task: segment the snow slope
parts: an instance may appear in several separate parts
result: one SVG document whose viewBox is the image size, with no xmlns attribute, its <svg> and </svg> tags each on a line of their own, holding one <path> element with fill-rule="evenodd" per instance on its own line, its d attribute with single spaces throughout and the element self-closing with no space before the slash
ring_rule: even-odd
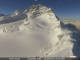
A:
<svg viewBox="0 0 80 60">
<path fill-rule="evenodd" d="M 77 43 L 77 39 L 74 38 L 77 38 L 73 36 L 73 32 L 74 33 L 79 36 L 77 29 L 74 30 L 74 31 L 70 29 L 72 27 L 66 27 L 69 25 L 66 25 L 61 21 L 57 19 L 54 13 L 51 8 L 47 8 L 46 6 L 40 5 L 32 5 L 31 7 L 23 12 L 18 13 L 20 12 L 18 11 L 13 14 L 14 15 L 8 16 L 0 17 L 0 57 L 15 57 L 13 56 L 22 57 L 24 56 L 25 57 L 41 56 L 56 57 L 66 57 L 75 56 L 79 56 L 79 54 L 74 53 L 75 51 L 75 44 Z M 73 42 L 76 41 L 75 43 Z"/>
</svg>

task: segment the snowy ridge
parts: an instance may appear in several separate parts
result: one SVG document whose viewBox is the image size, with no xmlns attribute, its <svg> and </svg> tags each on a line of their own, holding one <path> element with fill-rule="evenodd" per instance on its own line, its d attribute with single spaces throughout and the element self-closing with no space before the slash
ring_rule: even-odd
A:
<svg viewBox="0 0 80 60">
<path fill-rule="evenodd" d="M 12 43 L 11 41 L 13 41 L 13 43 L 15 43 L 15 41 L 23 42 L 24 41 L 24 43 L 22 43 L 22 45 L 21 44 L 17 46 L 20 47 L 19 49 L 21 49 L 22 51 L 18 51 L 18 49 L 15 50 L 13 50 L 9 48 L 10 50 L 9 51 L 14 51 L 15 52 L 16 51 L 17 52 L 18 51 L 20 54 L 18 55 L 16 53 L 15 54 L 11 52 L 11 54 L 9 53 L 9 56 L 48 56 L 48 57 L 54 56 L 54 57 L 69 57 L 69 56 L 74 56 L 75 54 L 73 53 L 73 51 L 74 50 L 73 47 L 74 47 L 74 43 L 72 41 L 76 41 L 76 39 L 75 40 L 72 34 L 73 34 L 73 32 L 75 32 L 75 35 L 77 33 L 77 30 L 76 29 L 73 31 L 68 27 L 68 25 L 65 25 L 64 23 L 62 23 L 62 21 L 59 20 L 56 17 L 54 13 L 51 8 L 48 8 L 46 6 L 43 6 L 43 5 L 32 5 L 31 7 L 23 12 L 16 11 L 15 13 L 10 16 L 3 16 L 3 17 L 0 17 L 0 34 L 4 34 L 5 36 L 9 36 L 12 37 L 12 38 L 10 38 L 9 39 L 7 38 L 7 40 L 9 40 L 10 42 L 9 44 Z M 12 33 L 12 35 L 8 35 L 8 34 Z M 6 45 L 4 44 L 5 46 L 4 47 L 9 45 L 6 44 Z M 15 46 L 17 45 L 14 45 L 14 48 L 16 48 Z M 14 36 L 18 36 L 15 38 Z M 13 45 L 12 46 L 10 46 L 12 48 Z M 7 54 L 8 52 L 5 52 Z M 4 38 L 2 38 L 4 40 Z M 10 41 L 10 39 L 12 40 Z M 26 52 L 25 54 L 24 52 Z M 26 53 L 28 53 L 27 55 Z M 4 52 L 4 51 L 1 51 Z M 23 52 L 23 55 L 22 52 Z M 14 38 L 12 39 L 12 38 Z M 22 40 L 24 40 L 22 41 Z M 17 43 L 19 43 L 17 42 Z M 26 45 L 24 46 L 24 45 Z M 25 47 L 23 48 L 23 47 Z M 35 49 L 34 48 L 35 47 Z M 26 49 L 24 50 L 24 49 Z M 32 52 L 32 51 L 34 51 Z M 7 34 L 7 35 L 6 34 Z M 21 38 L 21 39 L 20 38 Z M 19 40 L 20 39 L 20 40 Z M 22 39 L 22 40 L 21 40 Z M 1 46 L 0 46 L 1 47 Z M 5 48 L 4 48 L 5 49 Z M 7 49 L 8 50 L 8 49 Z M 73 50 L 72 49 L 73 49 Z M 21 54 L 22 54 L 22 55 Z M 6 56 L 6 55 L 5 56 Z"/>
</svg>

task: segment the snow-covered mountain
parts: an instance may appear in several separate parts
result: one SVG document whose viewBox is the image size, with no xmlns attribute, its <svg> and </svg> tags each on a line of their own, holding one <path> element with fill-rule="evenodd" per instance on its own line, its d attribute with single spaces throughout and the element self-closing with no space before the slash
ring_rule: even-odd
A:
<svg viewBox="0 0 80 60">
<path fill-rule="evenodd" d="M 76 47 L 78 47 L 78 45 L 76 45 L 79 40 L 79 36 L 80 36 L 78 31 L 75 27 L 75 26 L 69 24 L 69 25 L 64 24 L 64 23 L 56 18 L 56 16 L 51 8 L 47 8 L 46 6 L 40 5 L 32 5 L 32 6 L 23 12 L 16 11 L 15 13 L 10 16 L 6 16 L 0 17 L 0 39 L 1 37 L 0 44 L 0 53 L 2 53 L 2 55 L 0 55 L 1 56 L 21 56 L 19 57 L 26 56 L 40 56 L 57 57 L 66 57 L 75 56 L 79 56 L 79 53 L 76 52 Z M 70 29 L 73 28 L 75 29 Z M 77 34 L 77 38 L 76 36 Z M 5 55 L 4 53 L 5 51 Z M 70 26 L 72 27 L 69 27 Z"/>
</svg>

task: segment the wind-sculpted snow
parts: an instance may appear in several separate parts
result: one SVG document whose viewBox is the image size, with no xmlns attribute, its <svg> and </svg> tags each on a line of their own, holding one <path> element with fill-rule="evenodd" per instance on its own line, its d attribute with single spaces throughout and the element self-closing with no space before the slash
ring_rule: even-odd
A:
<svg viewBox="0 0 80 60">
<path fill-rule="evenodd" d="M 8 16 L 0 17 L 0 39 L 1 37 L 0 44 L 0 50 L 1 48 L 0 53 L 3 55 L 0 55 L 1 56 L 20 56 L 18 57 L 26 56 L 24 57 L 29 56 L 31 57 L 36 56 L 40 56 L 57 57 L 66 57 L 75 56 L 79 56 L 76 52 L 75 48 L 75 44 L 77 46 L 79 46 L 75 43 L 79 42 L 79 37 L 80 35 L 76 33 L 78 33 L 78 32 L 76 28 L 74 28 L 76 27 L 70 24 L 66 25 L 61 21 L 57 19 L 51 8 L 47 8 L 46 6 L 40 5 L 34 5 L 32 6 L 28 9 L 21 13 L 19 13 L 19 11 L 14 14 L 10 16 Z M 78 37 L 75 36 L 78 35 Z M 4 53 L 5 51 L 5 55 Z"/>
</svg>

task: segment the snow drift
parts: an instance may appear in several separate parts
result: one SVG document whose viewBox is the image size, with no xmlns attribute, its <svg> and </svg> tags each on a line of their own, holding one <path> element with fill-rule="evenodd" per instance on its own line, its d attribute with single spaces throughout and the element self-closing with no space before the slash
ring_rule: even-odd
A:
<svg viewBox="0 0 80 60">
<path fill-rule="evenodd" d="M 28 57 L 40 56 L 57 57 L 66 57 L 75 56 L 79 56 L 78 54 L 74 53 L 74 47 L 75 43 L 72 41 L 74 41 L 78 40 L 73 37 L 73 32 L 76 32 L 74 33 L 77 34 L 77 31 L 76 27 L 74 31 L 69 28 L 72 28 L 70 27 L 69 27 L 56 18 L 56 17 L 52 9 L 42 5 L 32 5 L 32 6 L 23 12 L 21 12 L 17 11 L 12 14 L 14 15 L 8 16 L 4 16 L 0 17 L 0 50 L 1 48 L 0 53 L 1 53 L 0 56 L 3 57 L 3 56 L 5 57 L 9 56 L 8 57 L 16 56 L 20 57 L 24 56 L 26 57 L 30 56 Z"/>
</svg>

